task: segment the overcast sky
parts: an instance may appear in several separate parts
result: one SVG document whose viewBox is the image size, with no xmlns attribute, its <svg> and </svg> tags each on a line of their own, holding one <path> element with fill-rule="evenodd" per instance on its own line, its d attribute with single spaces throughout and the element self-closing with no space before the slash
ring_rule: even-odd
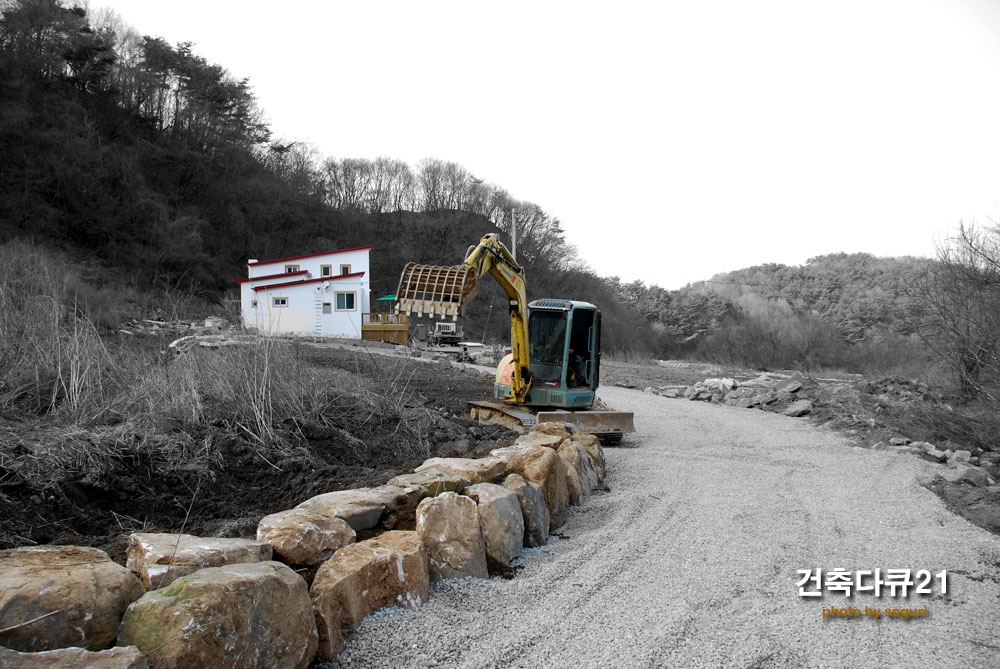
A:
<svg viewBox="0 0 1000 669">
<path fill-rule="evenodd" d="M 559 219 L 583 258 L 599 273 L 676 288 L 723 271 L 769 262 L 798 264 L 823 253 L 864 251 L 878 255 L 929 255 L 961 220 L 985 222 L 1000 213 L 1000 5 L 997 0 L 699 0 L 644 2 L 401 1 L 93 0 L 92 7 L 110 7 L 142 33 L 195 43 L 195 51 L 251 82 L 277 137 L 311 143 L 323 154 L 339 158 L 391 156 L 415 164 L 427 156 L 454 161 L 523 200 L 534 201 Z"/>
</svg>

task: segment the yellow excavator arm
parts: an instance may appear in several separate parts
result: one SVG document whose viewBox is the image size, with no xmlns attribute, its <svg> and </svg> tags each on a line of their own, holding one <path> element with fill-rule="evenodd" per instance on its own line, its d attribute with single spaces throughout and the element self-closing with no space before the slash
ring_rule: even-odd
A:
<svg viewBox="0 0 1000 669">
<path fill-rule="evenodd" d="M 496 234 L 491 233 L 484 236 L 476 247 L 471 247 L 463 263 L 457 266 L 441 266 L 408 264 L 402 273 L 397 293 L 397 313 L 458 318 L 464 306 L 469 303 L 476 293 L 479 278 L 488 273 L 499 283 L 507 295 L 511 325 L 511 340 L 513 363 L 510 400 L 522 405 L 526 400 L 531 386 L 531 377 L 528 354 L 527 302 L 524 272 Z"/>
</svg>

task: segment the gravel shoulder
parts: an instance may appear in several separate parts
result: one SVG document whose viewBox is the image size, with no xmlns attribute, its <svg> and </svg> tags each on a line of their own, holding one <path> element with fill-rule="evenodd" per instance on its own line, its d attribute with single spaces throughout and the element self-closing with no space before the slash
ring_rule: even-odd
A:
<svg viewBox="0 0 1000 669">
<path fill-rule="evenodd" d="M 601 394 L 613 407 L 635 411 L 638 432 L 624 443 L 630 448 L 607 449 L 609 492 L 597 493 L 571 512 L 568 523 L 544 547 L 526 550 L 515 579 L 445 581 L 432 585 L 431 600 L 418 610 L 388 609 L 367 618 L 334 667 L 464 667 L 725 666 L 764 667 L 904 665 L 962 667 L 1000 667 L 1000 539 L 954 515 L 918 481 L 930 475 L 932 465 L 907 455 L 856 448 L 836 433 L 779 415 L 669 399 L 617 388 L 602 388 Z M 903 597 L 826 594 L 821 598 L 799 598 L 796 569 L 900 569 L 949 570 L 948 594 Z M 908 620 L 855 618 L 822 620 L 823 607 L 928 608 L 928 617 Z"/>
</svg>

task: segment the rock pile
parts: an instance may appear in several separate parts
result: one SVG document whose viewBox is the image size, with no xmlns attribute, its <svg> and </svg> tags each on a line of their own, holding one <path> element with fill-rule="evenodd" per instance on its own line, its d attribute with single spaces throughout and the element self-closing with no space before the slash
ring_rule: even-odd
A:
<svg viewBox="0 0 1000 669">
<path fill-rule="evenodd" d="M 836 404 L 841 395 L 824 392 L 818 383 L 797 373 L 791 376 L 764 373 L 753 379 L 741 382 L 731 378 L 710 378 L 686 388 L 667 386 L 657 388 L 647 387 L 645 392 L 671 398 L 685 398 L 692 401 L 703 401 L 741 408 L 751 408 L 775 412 L 792 417 L 813 416 L 819 410 L 825 408 L 827 417 L 832 417 L 830 406 Z M 898 435 L 889 439 L 889 444 L 877 443 L 872 448 L 890 448 L 919 455 L 930 461 L 947 464 L 948 469 L 938 476 L 952 483 L 961 482 L 976 486 L 993 485 L 993 480 L 988 471 L 980 466 L 977 458 L 968 450 L 941 449 L 927 442 L 911 442 L 908 438 Z M 941 402 L 941 397 L 919 380 L 890 377 L 853 386 L 863 394 L 873 396 L 877 407 L 883 407 L 891 403 L 924 401 Z M 874 428 L 874 420 L 853 415 L 835 420 L 837 426 L 851 425 Z"/>
<path fill-rule="evenodd" d="M 663 386 L 646 388 L 645 392 L 671 398 L 682 398 L 694 401 L 703 401 L 741 408 L 754 408 L 785 413 L 792 416 L 802 416 L 810 414 L 814 407 L 816 386 L 800 374 L 794 375 L 790 378 L 780 375 L 764 373 L 753 379 L 742 381 L 725 377 L 707 379 L 688 387 Z"/>
<path fill-rule="evenodd" d="M 900 402 L 929 401 L 941 401 L 941 396 L 930 389 L 926 384 L 915 379 L 908 379 L 901 377 L 889 377 L 876 381 L 868 382 L 864 384 L 862 391 L 879 399 Z"/>
<path fill-rule="evenodd" d="M 208 666 L 305 668 L 317 657 L 335 659 L 363 617 L 385 606 L 416 607 L 427 601 L 431 580 L 502 573 L 526 546 L 543 546 L 550 532 L 565 523 L 568 509 L 602 486 L 606 467 L 600 442 L 561 423 L 544 423 L 486 458 L 432 458 L 412 473 L 396 477 L 384 486 L 326 493 L 260 520 L 256 540 L 204 538 L 180 534 L 137 533 L 130 536 L 125 569 L 96 549 L 64 546 L 34 547 L 0 551 L 0 646 L 0 666 L 126 667 L 130 668 Z M 291 566 L 319 566 L 310 586 Z"/>
</svg>

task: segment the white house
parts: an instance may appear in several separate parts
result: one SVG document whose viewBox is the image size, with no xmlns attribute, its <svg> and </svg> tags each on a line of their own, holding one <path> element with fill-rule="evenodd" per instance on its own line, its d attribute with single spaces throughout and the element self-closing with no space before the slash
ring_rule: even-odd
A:
<svg viewBox="0 0 1000 669">
<path fill-rule="evenodd" d="M 370 312 L 369 246 L 359 247 L 262 261 L 254 259 L 247 261 L 248 277 L 236 281 L 241 290 L 241 308 L 244 325 L 264 333 L 358 338 L 362 336 L 362 314 Z"/>
</svg>

